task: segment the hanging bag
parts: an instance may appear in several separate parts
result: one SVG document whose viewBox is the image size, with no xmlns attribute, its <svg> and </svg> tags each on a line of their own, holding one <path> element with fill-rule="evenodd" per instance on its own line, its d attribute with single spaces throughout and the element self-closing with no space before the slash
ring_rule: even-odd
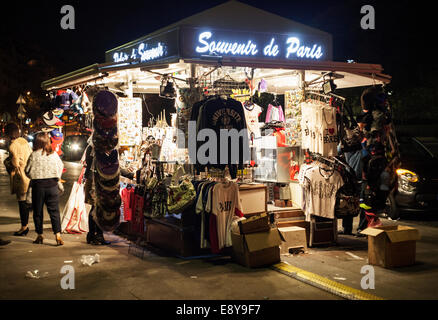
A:
<svg viewBox="0 0 438 320">
<path fill-rule="evenodd" d="M 171 185 L 168 188 L 167 204 L 168 212 L 172 214 L 177 214 L 181 213 L 186 209 L 191 206 L 194 202 L 196 197 L 196 191 L 192 183 L 185 177 L 179 184 L 178 181 L 181 176 L 180 173 L 185 174 L 183 167 L 179 166 L 175 171 L 173 176 Z"/>
</svg>

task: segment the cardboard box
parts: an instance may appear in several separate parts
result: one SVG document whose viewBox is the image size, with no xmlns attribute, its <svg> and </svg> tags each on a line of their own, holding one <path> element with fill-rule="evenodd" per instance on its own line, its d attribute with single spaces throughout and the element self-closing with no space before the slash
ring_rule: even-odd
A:
<svg viewBox="0 0 438 320">
<path fill-rule="evenodd" d="M 289 249 L 296 249 L 301 248 L 305 250 L 307 249 L 306 229 L 299 227 L 287 227 L 285 228 L 280 228 L 278 229 L 282 236 L 283 240 L 280 246 L 280 254 L 289 254 Z"/>
<path fill-rule="evenodd" d="M 240 234 L 247 234 L 261 232 L 265 232 L 270 230 L 269 220 L 269 216 L 265 213 L 263 213 L 263 214 L 255 216 L 253 216 L 245 220 L 239 221 L 239 226 Z"/>
<path fill-rule="evenodd" d="M 381 266 L 388 268 L 413 265 L 415 263 L 416 253 L 416 241 L 420 239 L 420 235 L 418 230 L 407 226 L 381 226 L 383 227 L 369 228 L 365 229 L 360 233 L 368 235 L 368 256 L 369 264 Z"/>
<path fill-rule="evenodd" d="M 236 262 L 247 267 L 257 267 L 268 266 L 280 262 L 280 249 L 279 247 L 282 241 L 279 231 L 275 227 L 266 232 L 255 233 L 243 235 L 242 234 L 232 233 L 233 251 L 233 256 Z"/>
<path fill-rule="evenodd" d="M 239 186 L 239 193 L 241 204 L 242 204 L 243 212 L 245 216 L 250 215 L 259 214 L 267 212 L 267 201 L 268 203 L 267 187 L 262 184 L 243 184 Z"/>
<path fill-rule="evenodd" d="M 285 207 L 285 202 L 284 200 L 280 200 L 276 199 L 275 202 L 275 206 L 277 207 L 281 207 L 281 208 Z"/>
</svg>

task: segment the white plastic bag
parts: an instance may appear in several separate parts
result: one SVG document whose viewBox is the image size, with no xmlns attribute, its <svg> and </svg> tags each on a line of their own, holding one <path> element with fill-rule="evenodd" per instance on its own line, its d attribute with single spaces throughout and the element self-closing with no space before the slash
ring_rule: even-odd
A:
<svg viewBox="0 0 438 320">
<path fill-rule="evenodd" d="M 63 212 L 63 217 L 61 227 L 62 232 L 77 234 L 88 232 L 88 211 L 86 210 L 85 201 L 84 185 L 75 182 L 72 188 L 72 190 Z"/>
</svg>

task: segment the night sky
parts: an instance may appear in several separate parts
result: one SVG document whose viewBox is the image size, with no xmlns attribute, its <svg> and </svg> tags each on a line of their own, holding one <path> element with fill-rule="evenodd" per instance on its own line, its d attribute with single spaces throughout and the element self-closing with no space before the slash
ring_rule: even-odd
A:
<svg viewBox="0 0 438 320">
<path fill-rule="evenodd" d="M 180 1 L 170 0 L 152 1 L 93 1 L 22 1 L 16 0 L 6 6 L 2 6 L 0 14 L 0 55 L 0 68 L 7 69 L 12 60 L 18 64 L 24 64 L 33 59 L 53 67 L 47 74 L 51 76 L 60 75 L 94 63 L 104 62 L 105 51 L 130 41 L 173 23 L 179 20 L 225 2 L 213 0 L 203 1 Z M 334 61 L 343 61 L 351 58 L 357 62 L 382 64 L 386 73 L 394 77 L 392 85 L 400 90 L 410 87 L 423 87 L 436 88 L 434 76 L 437 71 L 435 15 L 430 2 L 412 1 L 381 1 L 359 0 L 347 1 L 243 0 L 243 2 L 330 33 L 334 36 Z M 376 11 L 376 30 L 364 30 L 360 29 L 361 5 L 372 4 Z M 61 30 L 60 25 L 61 16 L 60 9 L 65 4 L 73 5 L 76 12 L 76 30 Z M 23 79 L 22 86 L 32 86 L 48 79 Z M 18 54 L 20 58 L 9 60 L 9 56 Z M 5 76 L 5 72 L 1 72 L 0 79 Z"/>
</svg>

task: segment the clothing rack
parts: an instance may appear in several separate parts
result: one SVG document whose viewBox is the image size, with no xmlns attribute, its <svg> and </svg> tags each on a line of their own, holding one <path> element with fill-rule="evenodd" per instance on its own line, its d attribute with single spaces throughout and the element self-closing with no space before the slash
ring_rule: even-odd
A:
<svg viewBox="0 0 438 320">
<path fill-rule="evenodd" d="M 343 97 L 335 94 L 334 93 L 324 94 L 318 92 L 313 89 L 305 89 L 305 93 L 309 95 L 314 95 L 328 99 L 331 98 L 335 98 L 341 100 L 342 102 L 346 101 L 346 98 Z"/>
</svg>

